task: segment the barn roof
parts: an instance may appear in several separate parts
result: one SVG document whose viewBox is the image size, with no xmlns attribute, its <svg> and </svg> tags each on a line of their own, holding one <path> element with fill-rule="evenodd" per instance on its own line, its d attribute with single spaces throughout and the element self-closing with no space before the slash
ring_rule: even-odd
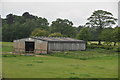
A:
<svg viewBox="0 0 120 80">
<path fill-rule="evenodd" d="M 60 37 L 33 37 L 31 38 L 44 41 L 55 42 L 85 42 L 82 40 L 74 39 L 72 38 Z"/>
</svg>

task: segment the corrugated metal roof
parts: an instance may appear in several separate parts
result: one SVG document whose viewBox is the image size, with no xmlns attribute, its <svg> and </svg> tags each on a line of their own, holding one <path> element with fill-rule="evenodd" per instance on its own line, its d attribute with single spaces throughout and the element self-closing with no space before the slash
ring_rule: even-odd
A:
<svg viewBox="0 0 120 80">
<path fill-rule="evenodd" d="M 71 38 L 61 37 L 33 37 L 31 38 L 36 39 L 46 41 L 50 41 L 55 42 L 53 41 L 57 42 L 61 42 L 59 41 L 64 42 L 85 42 L 82 40 L 75 39 Z"/>
</svg>

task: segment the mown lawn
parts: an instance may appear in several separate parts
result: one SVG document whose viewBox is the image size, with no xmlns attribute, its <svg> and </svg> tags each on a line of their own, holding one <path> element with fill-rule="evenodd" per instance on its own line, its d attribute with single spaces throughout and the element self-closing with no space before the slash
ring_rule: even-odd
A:
<svg viewBox="0 0 120 80">
<path fill-rule="evenodd" d="M 111 50 L 99 49 L 88 49 L 85 51 L 68 51 L 62 52 L 46 55 L 29 56 L 13 55 L 3 55 L 2 60 L 3 64 L 2 62 L 3 78 L 117 78 L 118 76 L 118 53 Z M 7 47 L 7 44 L 12 45 L 12 43 L 8 44 L 10 43 L 4 43 L 4 45 L 6 44 Z M 11 52 L 13 50 L 11 49 L 7 49 Z M 6 53 L 5 51 L 3 54 Z"/>
</svg>

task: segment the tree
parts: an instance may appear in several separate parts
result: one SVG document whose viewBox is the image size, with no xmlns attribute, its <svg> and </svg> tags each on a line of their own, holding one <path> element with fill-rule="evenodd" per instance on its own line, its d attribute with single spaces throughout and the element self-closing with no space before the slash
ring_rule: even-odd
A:
<svg viewBox="0 0 120 80">
<path fill-rule="evenodd" d="M 14 15 L 13 14 L 9 14 L 6 16 L 7 24 L 13 24 L 14 22 Z"/>
<path fill-rule="evenodd" d="M 63 37 L 65 36 L 60 33 L 52 33 L 48 36 L 51 37 Z"/>
<path fill-rule="evenodd" d="M 36 17 L 30 14 L 28 13 L 30 12 L 24 12 L 22 16 L 26 18 L 27 19 L 35 19 Z"/>
<path fill-rule="evenodd" d="M 48 26 L 49 24 L 47 19 L 46 18 L 38 17 L 28 13 L 29 12 L 24 12 L 22 16 L 12 15 L 14 14 L 9 14 L 5 17 L 7 18 L 2 19 L 2 40 L 5 41 L 14 41 L 12 40 L 28 37 L 30 37 L 31 34 L 34 29 L 38 28 L 42 30 L 43 30 L 43 29 L 47 31 L 49 30 L 49 26 Z"/>
<path fill-rule="evenodd" d="M 114 45 L 115 46 L 117 41 L 118 43 L 120 40 L 120 27 L 117 26 L 117 28 L 116 26 L 113 32 L 113 36 L 111 37 L 113 37 Z"/>
<path fill-rule="evenodd" d="M 85 27 L 86 26 L 81 25 L 77 27 L 77 31 L 78 33 L 81 29 Z"/>
<path fill-rule="evenodd" d="M 115 21 L 116 23 L 117 19 L 113 17 L 112 13 L 106 11 L 100 10 L 96 10 L 98 11 L 94 11 L 92 15 L 87 19 L 89 21 L 85 24 L 96 29 L 97 33 L 98 36 L 96 36 L 99 37 L 103 29 L 104 28 L 108 26 L 111 26 L 116 24 Z M 101 44 L 101 40 L 98 38 L 99 44 L 100 45 Z"/>
<path fill-rule="evenodd" d="M 87 41 L 92 39 L 92 35 L 91 30 L 89 27 L 85 27 L 84 29 L 83 27 L 77 35 L 77 39 L 81 39 L 86 41 L 87 43 Z"/>
<path fill-rule="evenodd" d="M 113 40 L 113 32 L 112 34 L 113 30 L 112 28 L 107 28 L 103 30 L 102 31 L 100 35 L 100 39 L 104 41 L 105 41 L 105 42 L 108 46 Z"/>
<path fill-rule="evenodd" d="M 40 28 L 45 30 L 49 30 L 48 24 L 49 26 L 48 20 L 45 18 L 40 17 L 35 20 L 36 26 L 38 28 Z"/>
<path fill-rule="evenodd" d="M 55 33 L 56 32 L 60 33 L 64 35 L 67 35 L 69 37 L 75 37 L 76 35 L 76 30 L 73 26 L 72 28 L 73 23 L 67 19 L 61 19 L 59 18 L 55 21 L 53 21 L 50 27 L 50 29 L 51 33 Z"/>
<path fill-rule="evenodd" d="M 49 33 L 47 31 L 39 29 L 40 28 L 35 28 L 37 29 L 34 29 L 31 35 L 32 36 L 42 36 L 47 37 Z"/>
</svg>

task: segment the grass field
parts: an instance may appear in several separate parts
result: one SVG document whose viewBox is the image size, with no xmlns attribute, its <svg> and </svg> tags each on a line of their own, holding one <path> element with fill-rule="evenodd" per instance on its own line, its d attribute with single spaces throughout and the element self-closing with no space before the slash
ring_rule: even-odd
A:
<svg viewBox="0 0 120 80">
<path fill-rule="evenodd" d="M 45 55 L 29 56 L 11 55 L 4 55 L 2 60 L 3 60 L 3 66 L 2 64 L 3 70 L 3 74 L 2 72 L 4 78 L 117 78 L 118 76 L 118 57 L 117 52 L 112 51 L 103 49 L 88 49 L 85 51 L 69 51 L 57 53 L 49 55 Z M 8 50 L 6 51 L 12 51 L 12 48 L 6 48 L 4 46 L 4 54 L 6 49 Z M 3 43 L 3 45 L 12 45 L 12 43 Z"/>
<path fill-rule="evenodd" d="M 12 52 L 13 50 L 13 43 L 11 42 L 1 42 L 0 44 L 2 44 L 2 52 Z"/>
</svg>

